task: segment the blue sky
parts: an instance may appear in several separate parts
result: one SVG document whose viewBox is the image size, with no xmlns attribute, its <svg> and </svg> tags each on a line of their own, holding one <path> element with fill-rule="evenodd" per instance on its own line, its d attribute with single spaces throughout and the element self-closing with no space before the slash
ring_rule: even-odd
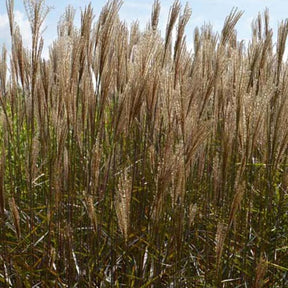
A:
<svg viewBox="0 0 288 288">
<path fill-rule="evenodd" d="M 192 10 L 192 15 L 186 30 L 187 40 L 189 47 L 191 46 L 194 28 L 205 23 L 211 23 L 216 31 L 221 31 L 225 18 L 234 6 L 245 12 L 236 27 L 238 34 L 238 39 L 243 39 L 247 42 L 251 35 L 251 23 L 254 18 L 267 7 L 270 12 L 270 21 L 272 28 L 276 29 L 280 21 L 287 17 L 288 5 L 288 0 L 190 0 L 181 2 L 184 8 L 186 1 Z M 45 25 L 47 28 L 44 34 L 45 44 L 45 49 L 44 53 L 48 53 L 47 46 L 56 38 L 57 24 L 60 17 L 64 12 L 67 5 L 73 5 L 77 10 L 76 19 L 76 23 L 79 22 L 81 8 L 83 8 L 91 2 L 97 17 L 106 0 L 46 0 L 47 5 L 53 7 L 50 12 L 46 20 Z M 150 17 L 152 4 L 154 0 L 141 1 L 131 0 L 125 0 L 120 12 L 120 18 L 124 20 L 129 24 L 134 20 L 138 19 L 143 30 Z M 15 16 L 16 20 L 19 24 L 24 40 L 24 44 L 29 47 L 30 43 L 30 27 L 26 17 L 22 0 L 15 0 Z M 5 0 L 0 0 L 0 45 L 4 44 L 9 47 L 9 29 L 6 11 Z M 174 0 L 161 0 L 161 8 L 160 21 L 159 25 L 162 31 L 162 35 L 164 35 L 165 27 L 168 16 L 170 6 L 173 4 Z M 274 35 L 277 35 L 276 30 L 274 30 Z"/>
</svg>

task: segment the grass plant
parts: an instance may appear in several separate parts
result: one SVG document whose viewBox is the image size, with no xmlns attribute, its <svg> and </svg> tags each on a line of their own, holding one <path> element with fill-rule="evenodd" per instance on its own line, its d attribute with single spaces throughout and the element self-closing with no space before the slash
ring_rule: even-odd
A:
<svg viewBox="0 0 288 288">
<path fill-rule="evenodd" d="M 0 66 L 0 287 L 224 287 L 288 287 L 288 165 L 287 161 L 288 151 L 288 65 L 284 58 L 288 29 L 288 20 L 279 23 L 276 43 L 273 43 L 273 32 L 269 25 L 268 11 L 258 15 L 252 26 L 252 38 L 247 45 L 237 39 L 236 25 L 243 12 L 233 9 L 224 22 L 222 31 L 217 34 L 209 24 L 195 29 L 193 50 L 189 50 L 186 45 L 185 28 L 191 15 L 191 9 L 176 0 L 171 8 L 164 37 L 159 31 L 160 2 L 155 0 L 147 27 L 143 32 L 136 21 L 129 27 L 117 15 L 123 1 L 109 0 L 96 20 L 91 4 L 81 12 L 81 27 L 74 26 L 75 9 L 68 7 L 59 22 L 57 38 L 50 47 L 48 59 L 44 59 L 41 54 L 43 49 L 42 26 L 49 9 L 43 0 L 24 0 L 33 35 L 30 49 L 24 47 L 19 27 L 14 19 L 13 0 L 6 0 L 10 24 L 11 52 L 3 48 Z"/>
</svg>

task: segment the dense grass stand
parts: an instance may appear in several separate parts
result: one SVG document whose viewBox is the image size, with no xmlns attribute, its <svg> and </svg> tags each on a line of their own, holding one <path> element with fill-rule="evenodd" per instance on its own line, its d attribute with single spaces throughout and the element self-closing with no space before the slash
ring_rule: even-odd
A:
<svg viewBox="0 0 288 288">
<path fill-rule="evenodd" d="M 122 1 L 109 1 L 104 7 L 98 19 L 94 19 L 92 5 L 81 12 L 81 26 L 77 28 L 73 25 L 75 10 L 69 6 L 58 24 L 58 37 L 50 48 L 49 58 L 42 59 L 42 24 L 49 10 L 43 0 L 24 0 L 32 31 L 32 43 L 29 49 L 23 47 L 19 26 L 14 20 L 13 1 L 7 0 L 7 10 L 10 22 L 12 46 L 9 52 L 3 46 L 0 67 L 0 287 L 244 287 L 288 287 L 288 191 L 287 145 L 288 141 L 288 64 L 283 60 L 288 30 L 288 21 L 279 23 L 277 42 L 273 45 L 267 10 L 253 22 L 253 37 L 247 45 L 237 39 L 235 25 L 243 13 L 234 8 L 226 19 L 221 33 L 215 33 L 209 24 L 195 29 L 193 50 L 189 51 L 186 46 L 185 27 L 191 15 L 191 9 L 175 1 L 171 8 L 164 38 L 158 29 L 160 3 L 156 0 L 152 9 L 151 20 L 144 31 L 140 31 L 136 21 L 129 27 L 117 17 Z"/>
</svg>

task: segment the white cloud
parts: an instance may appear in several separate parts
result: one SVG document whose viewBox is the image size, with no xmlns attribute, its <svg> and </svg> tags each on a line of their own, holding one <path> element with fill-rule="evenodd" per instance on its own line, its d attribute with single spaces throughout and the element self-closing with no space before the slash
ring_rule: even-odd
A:
<svg viewBox="0 0 288 288">
<path fill-rule="evenodd" d="M 7 47 L 9 45 L 10 41 L 10 37 L 9 22 L 7 14 L 0 14 L 0 39 L 1 47 L 4 43 Z"/>
<path fill-rule="evenodd" d="M 8 16 L 5 14 L 0 14 L 0 29 L 1 29 L 6 26 L 7 26 L 8 22 L 9 24 Z"/>
<path fill-rule="evenodd" d="M 14 13 L 15 21 L 19 26 L 22 37 L 24 47 L 31 47 L 31 31 L 30 24 L 24 13 L 21 12 L 17 10 Z"/>
<path fill-rule="evenodd" d="M 18 25 L 22 36 L 23 44 L 26 48 L 31 46 L 31 34 L 30 25 L 28 20 L 25 16 L 25 14 L 20 11 L 16 10 L 15 12 L 14 10 L 14 19 L 15 21 Z M 0 14 L 0 39 L 1 47 L 4 43 L 8 48 L 10 45 L 11 39 L 10 35 L 9 20 L 7 15 L 6 13 L 4 14 Z"/>
</svg>

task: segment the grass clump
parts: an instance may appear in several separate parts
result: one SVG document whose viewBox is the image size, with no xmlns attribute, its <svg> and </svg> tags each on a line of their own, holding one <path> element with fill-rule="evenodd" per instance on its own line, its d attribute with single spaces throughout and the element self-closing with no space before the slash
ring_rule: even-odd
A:
<svg viewBox="0 0 288 288">
<path fill-rule="evenodd" d="M 117 16 L 122 2 L 117 0 L 107 2 L 98 19 L 94 19 L 93 9 L 91 4 L 82 11 L 80 29 L 73 25 L 75 10 L 69 6 L 58 24 L 58 37 L 51 46 L 48 60 L 41 57 L 43 45 L 41 26 L 49 10 L 43 1 L 25 0 L 26 8 L 32 31 L 32 43 L 30 51 L 23 47 L 22 38 L 13 15 L 13 1 L 7 0 L 12 44 L 8 75 L 7 51 L 3 47 L 0 66 L 0 287 L 7 287 L 274 287 L 288 287 L 288 269 L 287 249 L 288 231 L 287 154 L 288 132 L 287 128 L 288 116 L 288 65 L 283 59 L 288 31 L 288 21 L 280 22 L 277 41 L 274 47 L 267 10 L 253 22 L 253 36 L 247 47 L 237 40 L 235 25 L 243 13 L 234 8 L 226 19 L 221 34 L 215 33 L 208 24 L 195 29 L 193 53 L 186 48 L 185 27 L 191 15 L 191 9 L 186 5 L 183 10 L 179 1 L 175 1 L 170 10 L 165 36 L 161 37 L 159 29 L 160 2 L 156 0 L 152 9 L 151 20 L 145 31 L 140 31 L 136 21 L 129 28 Z M 171 36 L 176 27 L 176 38 Z"/>
</svg>

